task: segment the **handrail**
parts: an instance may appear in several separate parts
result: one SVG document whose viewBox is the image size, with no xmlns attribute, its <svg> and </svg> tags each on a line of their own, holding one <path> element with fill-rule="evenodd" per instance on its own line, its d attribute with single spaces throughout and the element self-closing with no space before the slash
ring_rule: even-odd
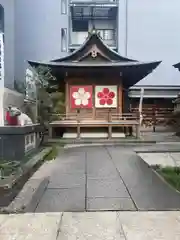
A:
<svg viewBox="0 0 180 240">
<path fill-rule="evenodd" d="M 139 116 L 136 112 L 135 114 L 129 113 L 121 113 L 123 114 L 115 113 L 110 113 L 105 116 L 104 117 L 103 113 L 101 118 L 96 117 L 94 120 L 91 116 L 93 116 L 87 113 L 87 117 L 85 113 L 81 116 L 81 114 L 75 113 L 70 113 L 68 114 L 54 114 L 52 115 L 56 116 L 54 115 L 59 116 L 59 120 L 65 121 L 68 120 L 82 122 L 83 120 L 88 121 L 86 120 L 93 121 L 102 121 L 111 122 L 116 121 L 114 122 L 121 121 L 139 121 Z"/>
</svg>

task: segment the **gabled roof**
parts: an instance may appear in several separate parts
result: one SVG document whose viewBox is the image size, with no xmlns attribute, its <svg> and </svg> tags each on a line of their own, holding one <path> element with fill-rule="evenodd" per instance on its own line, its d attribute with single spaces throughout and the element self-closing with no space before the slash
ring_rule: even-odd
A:
<svg viewBox="0 0 180 240">
<path fill-rule="evenodd" d="M 30 65 L 35 67 L 39 65 L 44 65 L 50 67 L 55 75 L 62 73 L 66 73 L 69 71 L 73 72 L 74 71 L 85 71 L 91 72 L 95 71 L 99 73 L 106 73 L 106 71 L 110 71 L 115 74 L 122 77 L 124 86 L 130 87 L 134 85 L 153 71 L 160 63 L 160 61 L 152 62 L 142 62 L 124 57 L 120 55 L 115 51 L 114 51 L 107 46 L 96 32 L 97 31 L 93 31 L 88 37 L 82 46 L 78 49 L 72 53 L 67 56 L 47 62 L 42 62 L 28 61 Z"/>
<path fill-rule="evenodd" d="M 77 61 L 85 56 L 88 51 L 90 52 L 92 50 L 93 46 L 96 46 L 96 50 L 97 49 L 107 57 L 110 61 L 115 62 L 130 62 L 128 61 L 136 62 L 136 60 L 134 60 L 124 57 L 120 55 L 115 51 L 111 49 L 108 45 L 104 43 L 99 34 L 94 30 L 93 29 L 92 33 L 89 33 L 87 38 L 85 42 L 81 45 L 81 47 L 76 50 L 72 53 L 65 57 L 53 60 L 51 62 L 71 62 Z"/>
</svg>

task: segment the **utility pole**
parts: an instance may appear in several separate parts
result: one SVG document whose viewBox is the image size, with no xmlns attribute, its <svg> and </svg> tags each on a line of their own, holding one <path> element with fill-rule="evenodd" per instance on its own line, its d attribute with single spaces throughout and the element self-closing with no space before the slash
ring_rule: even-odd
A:
<svg viewBox="0 0 180 240">
<path fill-rule="evenodd" d="M 140 99 L 139 105 L 139 109 L 140 123 L 140 127 L 142 124 L 143 117 L 142 112 L 142 108 L 144 93 L 144 88 L 141 88 Z"/>
</svg>

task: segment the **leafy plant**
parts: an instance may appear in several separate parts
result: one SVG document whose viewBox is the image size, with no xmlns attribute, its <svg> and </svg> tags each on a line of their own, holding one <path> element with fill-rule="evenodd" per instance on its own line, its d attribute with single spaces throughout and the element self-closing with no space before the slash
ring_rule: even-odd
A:
<svg viewBox="0 0 180 240">
<path fill-rule="evenodd" d="M 38 117 L 39 122 L 47 127 L 49 123 L 50 122 L 54 120 L 58 119 L 57 113 L 58 114 L 64 113 L 65 107 L 65 99 L 64 94 L 63 92 L 59 92 L 58 89 L 57 79 L 51 74 L 51 70 L 47 67 L 41 66 L 39 66 L 33 70 L 36 72 L 35 79 L 37 99 Z"/>
<path fill-rule="evenodd" d="M 51 69 L 45 66 L 39 66 L 37 67 L 32 69 L 33 75 L 30 80 L 34 85 L 36 90 L 36 98 L 37 118 L 36 120 L 47 128 L 49 123 L 50 122 L 58 119 L 58 114 L 60 114 L 64 113 L 65 109 L 65 97 L 64 93 L 59 91 L 58 86 L 57 79 L 52 75 L 51 70 Z M 28 89 L 26 84 L 24 83 L 19 82 L 15 81 L 15 89 L 19 92 L 25 94 Z M 28 114 L 31 118 L 33 114 L 30 106 L 26 105 L 25 107 L 27 115 Z"/>
<path fill-rule="evenodd" d="M 169 184 L 175 188 L 175 189 L 180 190 L 180 168 L 178 167 L 161 167 L 158 169 L 155 170 L 169 183 Z"/>
<path fill-rule="evenodd" d="M 10 176 L 9 175 L 14 173 L 20 166 L 20 162 L 16 161 L 2 161 L 1 159 L 0 164 L 0 178 L 2 178 L 6 176 Z"/>
<path fill-rule="evenodd" d="M 50 161 L 56 159 L 56 157 L 57 157 L 59 152 L 57 146 L 53 145 L 52 148 L 52 149 L 48 155 L 46 156 L 44 160 L 46 161 Z"/>
</svg>

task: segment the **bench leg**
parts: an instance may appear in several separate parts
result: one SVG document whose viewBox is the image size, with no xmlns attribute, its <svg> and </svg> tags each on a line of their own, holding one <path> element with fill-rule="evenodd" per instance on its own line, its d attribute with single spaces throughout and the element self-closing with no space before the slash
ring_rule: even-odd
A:
<svg viewBox="0 0 180 240">
<path fill-rule="evenodd" d="M 139 124 L 137 125 L 136 126 L 136 138 L 140 138 L 140 128 Z"/>
<path fill-rule="evenodd" d="M 111 139 L 112 137 L 112 126 L 108 126 L 108 139 Z"/>
<path fill-rule="evenodd" d="M 77 138 L 80 139 L 80 125 L 77 125 Z"/>
</svg>

